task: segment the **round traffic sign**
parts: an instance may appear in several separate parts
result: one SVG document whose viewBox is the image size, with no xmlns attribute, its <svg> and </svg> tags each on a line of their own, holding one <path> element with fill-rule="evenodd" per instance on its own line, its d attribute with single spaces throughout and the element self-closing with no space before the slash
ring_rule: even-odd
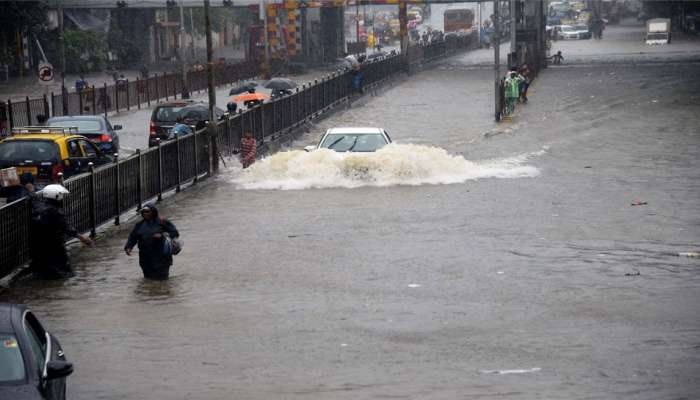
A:
<svg viewBox="0 0 700 400">
<path fill-rule="evenodd" d="M 39 65 L 38 72 L 38 77 L 41 83 L 49 83 L 53 81 L 54 74 L 53 71 L 53 67 L 51 64 L 47 63 L 42 63 Z"/>
</svg>

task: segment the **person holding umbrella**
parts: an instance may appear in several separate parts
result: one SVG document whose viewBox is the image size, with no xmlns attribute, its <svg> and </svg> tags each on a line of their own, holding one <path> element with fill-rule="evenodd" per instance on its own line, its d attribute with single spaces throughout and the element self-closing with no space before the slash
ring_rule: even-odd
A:
<svg viewBox="0 0 700 400">
<path fill-rule="evenodd" d="M 272 78 L 263 86 L 266 88 L 271 89 L 272 93 L 272 98 L 282 97 L 293 93 L 292 90 L 298 86 L 297 83 L 287 78 Z"/>
</svg>

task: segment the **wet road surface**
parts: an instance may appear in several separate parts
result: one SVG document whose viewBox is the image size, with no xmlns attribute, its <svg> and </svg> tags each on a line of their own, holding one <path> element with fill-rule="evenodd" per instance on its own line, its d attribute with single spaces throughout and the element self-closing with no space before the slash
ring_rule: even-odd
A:
<svg viewBox="0 0 700 400">
<path fill-rule="evenodd" d="M 235 165 L 217 177 L 161 203 L 161 213 L 175 221 L 186 243 L 167 283 L 142 280 L 136 257 L 127 257 L 121 250 L 131 224 L 112 230 L 95 248 L 73 252 L 78 277 L 62 282 L 25 282 L 0 294 L 0 300 L 28 303 L 60 339 L 77 370 L 69 381 L 69 394 L 76 399 L 168 399 L 399 399 L 512 398 L 666 399 L 698 397 L 700 360 L 700 262 L 676 255 L 700 247 L 700 154 L 699 81 L 693 79 L 698 63 L 578 66 L 546 69 L 533 86 L 529 103 L 519 109 L 512 125 L 492 123 L 492 70 L 478 69 L 457 57 L 387 87 L 313 126 L 294 148 L 314 143 L 328 126 L 375 125 L 386 127 L 398 145 L 379 155 L 397 162 L 391 172 L 372 173 L 372 158 L 355 160 L 366 174 L 352 174 L 341 159 L 309 160 L 301 151 L 272 156 L 244 173 Z M 267 180 L 279 189 L 253 189 Z M 377 179 L 394 179 L 384 187 Z"/>
</svg>

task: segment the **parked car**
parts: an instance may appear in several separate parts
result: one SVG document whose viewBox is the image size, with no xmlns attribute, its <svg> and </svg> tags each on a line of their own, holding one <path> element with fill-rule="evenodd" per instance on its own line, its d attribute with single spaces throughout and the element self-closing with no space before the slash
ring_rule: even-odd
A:
<svg viewBox="0 0 700 400">
<path fill-rule="evenodd" d="M 373 152 L 392 142 L 388 134 L 383 128 L 371 127 L 342 127 L 328 129 L 317 145 L 304 147 L 306 151 L 310 151 L 323 148 L 333 150 L 337 152 Z"/>
<path fill-rule="evenodd" d="M 184 117 L 184 122 L 198 130 L 204 127 L 208 118 L 208 103 L 196 102 L 192 100 L 179 100 L 160 104 L 153 110 L 150 121 L 149 132 L 149 147 L 157 146 L 159 140 L 164 141 L 170 137 L 171 130 L 180 117 Z M 222 118 L 225 113 L 222 109 L 215 107 L 215 117 L 218 119 Z"/>
<path fill-rule="evenodd" d="M 123 126 L 119 125 L 112 126 L 108 119 L 102 115 L 80 115 L 76 116 L 70 116 L 52 117 L 46 123 L 47 126 L 56 127 L 77 127 L 77 134 L 84 136 L 96 143 L 101 150 L 109 154 L 116 154 L 119 150 L 119 137 L 116 131 L 121 130 Z"/>
<path fill-rule="evenodd" d="M 58 340 L 44 328 L 33 312 L 23 305 L 0 303 L 0 368 L 0 398 L 5 399 L 22 400 L 39 399 L 62 400 L 66 398 L 66 379 L 73 371 L 73 365 L 66 360 L 65 354 Z"/>
<path fill-rule="evenodd" d="M 587 25 L 561 25 L 559 31 L 559 39 L 591 39 L 591 33 Z"/>
<path fill-rule="evenodd" d="M 34 176 L 36 185 L 40 188 L 47 184 L 58 182 L 60 178 L 59 173 L 62 173 L 64 178 L 80 173 L 89 171 L 89 163 L 98 166 L 114 161 L 111 154 L 106 154 L 87 138 L 83 136 L 75 134 L 76 129 L 57 127 L 21 127 L 12 129 L 12 136 L 0 141 L 0 168 L 16 167 L 18 175 L 29 171 Z"/>
</svg>

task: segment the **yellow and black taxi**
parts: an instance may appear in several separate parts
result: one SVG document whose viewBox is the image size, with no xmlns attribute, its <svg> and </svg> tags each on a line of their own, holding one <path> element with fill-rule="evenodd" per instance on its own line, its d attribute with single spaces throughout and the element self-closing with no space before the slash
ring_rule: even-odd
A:
<svg viewBox="0 0 700 400">
<path fill-rule="evenodd" d="M 16 167 L 18 175 L 29 172 L 33 175 L 38 186 L 60 181 L 60 173 L 65 178 L 88 171 L 90 162 L 96 167 L 113 161 L 112 156 L 104 153 L 91 141 L 86 137 L 75 134 L 76 130 L 72 128 L 54 127 L 21 127 L 12 129 L 12 135 L 0 142 L 0 168 Z"/>
</svg>

